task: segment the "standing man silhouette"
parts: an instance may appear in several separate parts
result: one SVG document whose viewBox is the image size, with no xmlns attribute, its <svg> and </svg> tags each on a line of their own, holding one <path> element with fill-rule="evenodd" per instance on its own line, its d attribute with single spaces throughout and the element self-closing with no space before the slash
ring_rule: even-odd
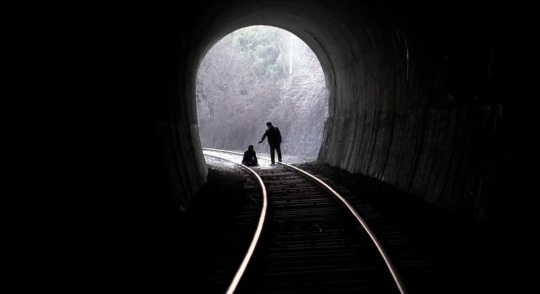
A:
<svg viewBox="0 0 540 294">
<path fill-rule="evenodd" d="M 271 122 L 266 122 L 267 128 L 258 144 L 262 143 L 267 136 L 268 138 L 268 142 L 270 146 L 270 150 L 271 160 L 272 164 L 275 164 L 275 153 L 277 152 L 278 157 L 278 161 L 281 162 L 282 160 L 282 156 L 280 146 L 282 139 L 280 131 L 277 127 L 273 126 Z"/>
</svg>

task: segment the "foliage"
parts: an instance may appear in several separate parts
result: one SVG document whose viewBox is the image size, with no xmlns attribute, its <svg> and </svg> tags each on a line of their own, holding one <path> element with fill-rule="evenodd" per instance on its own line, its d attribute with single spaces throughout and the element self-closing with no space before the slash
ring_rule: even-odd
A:
<svg viewBox="0 0 540 294">
<path fill-rule="evenodd" d="M 281 129 L 284 140 L 282 150 L 284 154 L 316 157 L 321 142 L 324 122 L 328 110 L 328 94 L 326 90 L 324 76 L 317 58 L 308 46 L 291 33 L 274 27 L 262 26 L 252 26 L 235 31 L 222 39 L 207 53 L 200 66 L 197 78 L 197 111 L 201 142 L 206 147 L 243 150 L 250 144 L 255 145 L 266 128 L 265 123 L 270 120 Z"/>
</svg>

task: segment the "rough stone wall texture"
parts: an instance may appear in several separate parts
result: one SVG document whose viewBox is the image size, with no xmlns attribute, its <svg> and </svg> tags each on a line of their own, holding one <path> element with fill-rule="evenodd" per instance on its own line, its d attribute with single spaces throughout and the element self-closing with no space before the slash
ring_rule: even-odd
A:
<svg viewBox="0 0 540 294">
<path fill-rule="evenodd" d="M 343 36 L 352 44 L 339 47 L 339 51 L 329 56 L 330 62 L 340 65 L 334 67 L 336 78 L 334 106 L 326 124 L 325 137 L 319 156 L 319 160 L 390 183 L 444 209 L 464 214 L 475 219 L 502 222 L 508 213 L 505 208 L 497 205 L 501 201 L 512 201 L 512 195 L 503 195 L 510 185 L 501 189 L 511 172 L 505 169 L 509 133 L 512 127 L 504 122 L 513 118 L 502 110 L 513 105 L 501 105 L 502 97 L 493 81 L 493 62 L 490 58 L 496 45 L 489 32 L 476 39 L 469 34 L 479 29 L 471 21 L 456 27 L 453 34 L 448 33 L 449 27 L 434 25 L 431 31 L 424 27 L 412 26 L 413 23 L 377 22 L 376 16 L 374 23 L 364 29 L 368 33 Z M 355 61 L 343 56 L 354 56 L 359 53 L 364 56 Z M 477 15 L 484 20 L 486 15 Z"/>
<path fill-rule="evenodd" d="M 505 130 L 502 122 L 501 109 L 496 107 L 480 106 L 470 109 L 437 109 L 402 112 L 388 112 L 366 111 L 357 115 L 333 117 L 329 118 L 327 124 L 328 136 L 318 159 L 351 171 L 365 174 L 396 186 L 444 209 L 470 215 L 479 219 L 492 218 L 496 219 L 504 216 L 503 206 L 493 210 L 504 190 L 499 188 L 505 179 L 504 162 L 506 154 L 504 147 Z"/>
<path fill-rule="evenodd" d="M 170 207 L 170 213 L 187 210 L 190 206 L 190 202 L 200 186 L 205 182 L 207 171 L 198 136 L 197 125 L 192 125 L 187 127 L 183 127 L 176 124 L 168 124 L 160 123 L 156 125 L 156 130 L 161 143 L 164 164 L 167 170 L 167 175 L 171 184 L 171 193 L 165 207 Z"/>
</svg>

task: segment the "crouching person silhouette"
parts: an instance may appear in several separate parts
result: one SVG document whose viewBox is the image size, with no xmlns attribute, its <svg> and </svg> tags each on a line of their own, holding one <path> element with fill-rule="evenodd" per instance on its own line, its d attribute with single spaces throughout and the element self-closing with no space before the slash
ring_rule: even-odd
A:
<svg viewBox="0 0 540 294">
<path fill-rule="evenodd" d="M 247 166 L 256 166 L 258 165 L 258 161 L 255 150 L 253 145 L 249 145 L 247 150 L 245 151 L 243 156 L 242 163 L 243 164 Z"/>
</svg>

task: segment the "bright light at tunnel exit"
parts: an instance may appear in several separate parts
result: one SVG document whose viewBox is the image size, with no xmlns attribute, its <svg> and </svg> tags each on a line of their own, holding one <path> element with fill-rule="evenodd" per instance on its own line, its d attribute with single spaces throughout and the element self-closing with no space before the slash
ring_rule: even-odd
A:
<svg viewBox="0 0 540 294">
<path fill-rule="evenodd" d="M 220 40 L 207 52 L 198 69 L 196 95 L 199 135 L 203 147 L 241 151 L 246 150 L 249 145 L 254 145 L 259 154 L 269 153 L 269 147 L 266 140 L 263 144 L 257 144 L 266 129 L 266 122 L 270 121 L 281 130 L 282 138 L 281 150 L 285 159 L 289 156 L 303 158 L 307 161 L 316 159 L 323 139 L 323 127 L 328 114 L 328 92 L 323 71 L 318 59 L 308 45 L 295 35 L 285 30 L 269 26 L 251 26 L 234 31 Z"/>
</svg>

